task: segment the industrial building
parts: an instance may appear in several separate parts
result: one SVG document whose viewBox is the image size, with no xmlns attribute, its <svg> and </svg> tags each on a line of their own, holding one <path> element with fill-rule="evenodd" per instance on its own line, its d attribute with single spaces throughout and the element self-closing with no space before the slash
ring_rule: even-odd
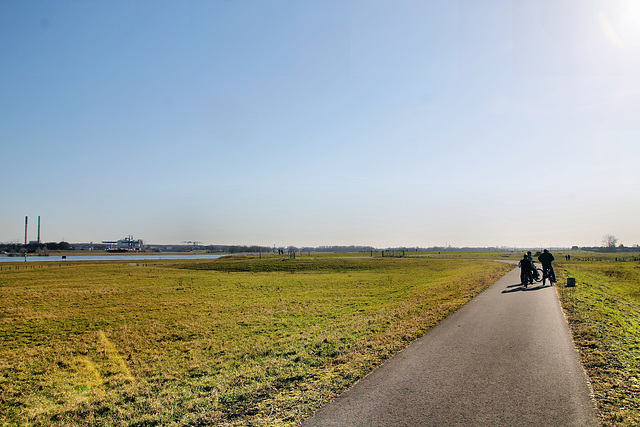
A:
<svg viewBox="0 0 640 427">
<path fill-rule="evenodd" d="M 111 252 L 121 252 L 140 251 L 144 251 L 145 249 L 143 240 L 141 239 L 134 240 L 133 236 L 129 235 L 123 239 L 115 241 L 102 241 L 102 243 L 109 245 L 106 251 Z"/>
</svg>

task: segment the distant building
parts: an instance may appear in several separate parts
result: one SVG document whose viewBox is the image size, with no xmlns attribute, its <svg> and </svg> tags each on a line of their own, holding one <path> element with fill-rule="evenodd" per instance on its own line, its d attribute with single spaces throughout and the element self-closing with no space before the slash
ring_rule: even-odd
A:
<svg viewBox="0 0 640 427">
<path fill-rule="evenodd" d="M 134 240 L 133 236 L 129 235 L 123 239 L 115 241 L 103 241 L 102 243 L 110 245 L 105 251 L 114 252 L 122 252 L 137 251 L 141 251 L 145 250 L 143 240 L 141 239 Z"/>
</svg>

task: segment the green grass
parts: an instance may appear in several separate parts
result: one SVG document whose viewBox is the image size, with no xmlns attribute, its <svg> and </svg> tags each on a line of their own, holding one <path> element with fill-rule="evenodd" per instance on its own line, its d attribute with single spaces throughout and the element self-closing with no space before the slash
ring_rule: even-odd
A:
<svg viewBox="0 0 640 427">
<path fill-rule="evenodd" d="M 488 259 L 503 260 L 518 260 L 522 258 L 523 251 L 492 251 L 486 250 L 488 251 L 448 251 L 426 252 L 407 252 L 405 256 L 412 257 L 427 257 L 433 259 L 473 259 L 484 260 Z"/>
<path fill-rule="evenodd" d="M 130 264 L 112 261 L 84 263 L 14 265 L 10 271 L 4 264 L 0 277 L 0 425 L 99 425 L 108 426 L 190 425 L 294 425 L 478 294 L 511 267 L 502 263 L 419 259 L 229 259 L 214 261 L 165 262 Z"/>
<path fill-rule="evenodd" d="M 640 264 L 636 262 L 611 262 L 615 257 L 604 255 L 594 262 L 563 262 L 559 271 L 560 283 L 565 283 L 566 277 L 575 277 L 578 285 L 574 288 L 558 287 L 560 298 L 571 327 L 575 342 L 592 384 L 600 417 L 605 426 L 640 426 Z"/>
</svg>

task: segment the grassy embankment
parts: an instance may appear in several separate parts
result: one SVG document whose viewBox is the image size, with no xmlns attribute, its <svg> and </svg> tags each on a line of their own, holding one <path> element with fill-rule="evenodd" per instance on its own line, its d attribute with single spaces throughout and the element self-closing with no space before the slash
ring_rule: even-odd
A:
<svg viewBox="0 0 640 427">
<path fill-rule="evenodd" d="M 640 264 L 636 262 L 615 262 L 616 255 L 599 255 L 589 254 L 588 259 L 600 259 L 600 261 L 573 261 L 560 263 L 558 270 L 559 284 L 558 291 L 562 305 L 569 321 L 576 345 L 580 352 L 583 363 L 592 383 L 599 414 L 604 426 L 640 426 Z M 563 286 L 568 276 L 576 278 L 577 284 L 576 288 L 567 288 Z"/>
<path fill-rule="evenodd" d="M 43 263 L 3 264 L 0 273 L 0 425 L 296 425 L 313 411 L 472 298 L 511 267 L 501 263 L 414 259 L 282 259 L 133 263 L 108 261 L 92 263 Z"/>
</svg>

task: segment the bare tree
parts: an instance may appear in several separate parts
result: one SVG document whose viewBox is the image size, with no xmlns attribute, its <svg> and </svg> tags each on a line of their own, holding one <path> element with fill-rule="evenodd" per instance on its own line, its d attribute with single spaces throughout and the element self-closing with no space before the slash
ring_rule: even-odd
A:
<svg viewBox="0 0 640 427">
<path fill-rule="evenodd" d="M 618 239 L 613 235 L 608 234 L 603 237 L 603 246 L 610 249 L 615 249 L 617 245 L 618 241 Z"/>
</svg>

